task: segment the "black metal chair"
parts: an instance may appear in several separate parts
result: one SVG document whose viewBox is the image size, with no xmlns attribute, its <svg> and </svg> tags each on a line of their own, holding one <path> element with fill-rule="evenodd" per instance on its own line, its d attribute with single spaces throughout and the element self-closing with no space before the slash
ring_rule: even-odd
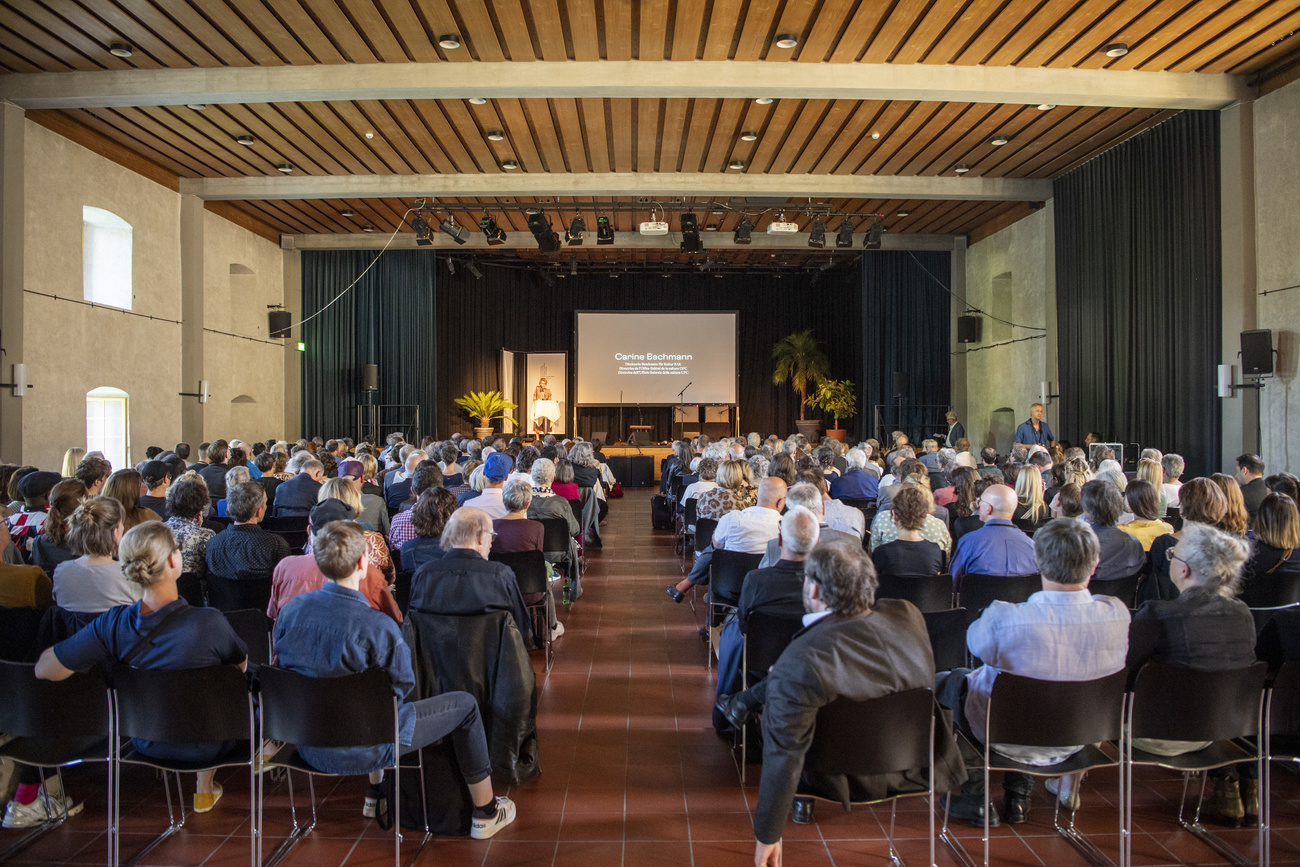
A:
<svg viewBox="0 0 1300 867">
<path fill-rule="evenodd" d="M 753 684 L 766 677 L 768 671 L 802 627 L 802 618 L 786 618 L 755 611 L 746 617 L 746 627 L 742 647 L 742 689 L 749 689 Z M 740 784 L 746 785 L 746 771 L 748 759 L 748 739 L 749 725 L 741 727 L 738 735 Z"/>
<path fill-rule="evenodd" d="M 549 583 L 544 556 L 540 550 L 508 553 L 492 552 L 489 559 L 506 565 L 513 571 L 522 595 L 552 592 Z M 534 637 L 540 640 L 544 655 L 545 669 L 550 670 L 553 659 L 550 624 L 545 598 L 528 605 Z"/>
<path fill-rule="evenodd" d="M 953 609 L 953 581 L 950 575 L 945 574 L 912 576 L 882 574 L 878 576 L 879 584 L 876 594 L 876 598 L 906 599 L 923 612 L 940 611 Z"/>
<path fill-rule="evenodd" d="M 815 774 L 864 776 L 924 770 L 928 779 L 926 789 L 914 792 L 902 792 L 867 803 L 891 802 L 891 820 L 887 837 L 891 864 L 901 867 L 902 861 L 893 841 L 897 800 L 902 797 L 925 796 L 930 799 L 929 864 L 935 864 L 934 772 L 936 725 L 936 709 L 932 689 L 918 688 L 863 701 L 839 698 L 818 711 L 812 742 L 804 761 L 804 771 Z M 818 794 L 798 793 L 795 801 L 824 800 L 839 803 L 847 813 L 851 805 Z"/>
<path fill-rule="evenodd" d="M 694 547 L 695 526 L 698 518 L 698 505 L 696 497 L 692 497 L 686 501 L 678 516 L 677 539 L 675 547 L 680 546 L 680 551 L 682 558 L 682 569 L 685 570 L 685 564 L 688 559 L 688 554 Z"/>
<path fill-rule="evenodd" d="M 108 807 L 107 811 L 108 863 L 113 864 L 112 842 L 116 834 L 114 794 L 113 734 L 110 696 L 103 676 L 98 670 L 91 674 L 75 675 L 61 682 L 36 680 L 32 663 L 0 661 L 0 730 L 13 738 L 0 745 L 0 755 L 29 766 L 58 769 L 62 801 L 56 805 L 43 788 L 37 797 L 45 798 L 48 812 L 55 818 L 34 828 L 0 853 L 0 863 L 5 861 L 66 821 L 70 804 L 62 783 L 61 768 L 89 762 L 103 762 L 107 768 Z"/>
<path fill-rule="evenodd" d="M 998 576 L 967 573 L 957 581 L 956 605 L 965 608 L 972 623 L 994 601 L 1005 601 L 1015 603 L 1026 602 L 1030 595 L 1042 589 L 1039 574 L 1010 576 Z"/>
<path fill-rule="evenodd" d="M 1242 669 L 1206 672 L 1154 663 L 1145 664 L 1137 675 L 1131 698 L 1124 759 L 1128 766 L 1127 827 L 1131 827 L 1131 800 L 1132 766 L 1149 765 L 1178 771 L 1184 774 L 1183 798 L 1179 802 L 1178 824 L 1234 864 L 1245 865 L 1252 863 L 1199 822 L 1205 786 L 1203 771 L 1254 759 L 1260 766 L 1260 780 L 1264 780 L 1262 742 L 1264 686 L 1268 666 L 1262 661 Z M 1210 743 L 1206 748 L 1174 756 L 1161 755 L 1140 749 L 1134 743 L 1136 738 Z M 1200 798 L 1190 819 L 1185 816 L 1185 798 L 1192 774 L 1202 773 Z M 1260 852 L 1265 848 L 1262 816 L 1258 836 Z M 1245 740 L 1253 737 L 1254 746 Z"/>
<path fill-rule="evenodd" d="M 1259 782 L 1260 804 L 1259 818 L 1263 840 L 1261 863 L 1267 865 L 1271 860 L 1271 793 L 1272 761 L 1280 761 L 1292 764 L 1300 763 L 1300 661 L 1292 660 L 1282 664 L 1268 694 L 1265 716 L 1264 742 L 1267 746 L 1262 775 Z"/>
<path fill-rule="evenodd" d="M 713 552 L 713 559 L 709 561 L 709 603 L 705 610 L 705 625 L 709 631 L 709 647 L 705 655 L 708 668 L 713 668 L 713 655 L 718 643 L 718 629 L 728 611 L 734 611 L 740 600 L 740 588 L 745 584 L 745 576 L 757 568 L 763 554 L 749 554 L 739 551 L 729 551 L 724 548 Z"/>
<path fill-rule="evenodd" d="M 206 583 L 202 574 L 186 572 L 178 577 L 177 582 L 179 595 L 187 601 L 192 607 L 206 607 L 207 603 L 206 594 Z"/>
<path fill-rule="evenodd" d="M 693 550 L 697 556 L 711 545 L 713 535 L 718 523 L 718 519 L 706 518 L 698 518 L 695 522 L 695 531 L 693 541 Z"/>
<path fill-rule="evenodd" d="M 249 666 L 265 665 L 271 662 L 271 639 L 270 634 L 272 622 L 267 616 L 264 609 L 245 609 L 222 612 L 238 637 L 246 644 Z"/>
<path fill-rule="evenodd" d="M 267 610 L 272 592 L 272 578 L 232 579 L 210 573 L 207 577 L 209 607 L 224 611 L 235 611 L 247 609 Z"/>
<path fill-rule="evenodd" d="M 309 765 L 297 751 L 302 746 L 322 748 L 365 746 L 392 743 L 396 779 L 394 801 L 390 806 L 394 835 L 394 865 L 401 867 L 401 780 L 399 703 L 387 671 L 377 669 L 337 678 L 313 678 L 271 666 L 260 667 L 255 684 L 259 694 L 258 717 L 261 736 L 287 744 L 266 764 L 286 768 L 293 828 L 268 859 L 262 861 L 262 841 L 265 837 L 262 810 L 265 802 L 261 776 L 257 784 L 258 826 L 256 863 L 268 867 L 276 866 L 317 824 L 314 779 L 315 775 L 334 776 Z M 293 794 L 292 771 L 307 774 L 311 801 L 311 823 L 299 824 Z M 425 817 L 428 813 L 422 758 L 418 762 Z M 426 826 L 424 837 L 412 860 L 412 865 L 432 835 Z"/>
<path fill-rule="evenodd" d="M 569 533 L 568 520 L 561 518 L 538 519 L 544 528 L 543 550 L 545 558 L 563 570 L 566 576 L 571 575 L 572 567 L 570 553 L 570 545 L 572 538 Z"/>
<path fill-rule="evenodd" d="M 399 570 L 395 573 L 394 598 L 404 618 L 409 609 L 412 583 L 414 571 Z"/>
<path fill-rule="evenodd" d="M 35 608 L 0 608 L 0 660 L 19 662 L 35 662 L 38 654 L 38 640 L 43 611 Z"/>
<path fill-rule="evenodd" d="M 1120 766 L 1120 798 L 1119 821 L 1120 840 L 1125 840 L 1131 817 L 1125 808 L 1132 787 L 1126 788 L 1122 762 L 1103 753 L 1095 744 L 1118 739 L 1124 748 L 1124 716 L 1127 673 L 1126 668 L 1105 677 L 1081 682 L 1040 680 L 1002 672 L 996 677 L 986 711 L 985 742 L 981 747 L 958 733 L 965 750 L 982 754 L 981 764 L 985 778 L 984 801 L 983 865 L 989 865 L 989 775 L 992 770 L 1017 771 L 1035 776 L 1058 777 L 1100 767 Z M 991 744 L 1011 744 L 1035 747 L 1067 747 L 1081 744 L 1085 746 L 1062 761 L 1049 765 L 1032 765 L 1019 762 L 997 752 Z M 1094 865 L 1112 865 L 1111 860 L 1075 827 L 1073 812 L 1067 825 L 1059 822 L 1060 802 L 1056 798 L 1053 822 L 1056 831 Z M 974 864 L 960 841 L 948 831 L 946 808 L 942 837 L 963 864 Z M 1121 846 L 1121 865 L 1129 863 Z"/>
<path fill-rule="evenodd" d="M 940 611 L 923 612 L 933 654 L 936 671 L 946 671 L 965 666 L 968 660 L 967 655 L 966 636 L 969 625 L 966 610 L 958 607 Z"/>
<path fill-rule="evenodd" d="M 1239 597 L 1252 609 L 1280 607 L 1300 603 L 1300 574 L 1296 573 L 1278 574 L 1270 575 L 1248 575 Z"/>
<path fill-rule="evenodd" d="M 293 516 L 265 517 L 261 523 L 262 529 L 275 533 L 285 539 L 292 552 L 299 554 L 305 552 L 309 534 L 308 527 L 308 516 L 304 515 Z"/>
<path fill-rule="evenodd" d="M 244 672 L 237 666 L 231 665 L 176 671 L 141 669 L 119 664 L 112 669 L 111 680 L 117 732 L 115 760 L 119 767 L 114 779 L 118 789 L 112 799 L 116 809 L 120 809 L 120 765 L 129 764 L 146 766 L 161 771 L 169 816 L 169 826 L 124 862 L 118 858 L 119 839 L 113 842 L 114 864 L 133 865 L 185 825 L 186 814 L 180 773 L 244 765 L 249 769 L 250 793 L 256 789 L 258 744 L 255 734 L 253 701 Z M 123 753 L 120 738 L 132 738 L 160 743 L 184 744 L 236 742 L 211 761 L 196 762 L 154 758 L 133 750 Z M 250 857 L 255 857 L 258 823 L 256 804 L 250 801 L 250 820 L 253 832 L 250 838 Z M 178 810 L 173 810 L 171 780 L 174 775 Z"/>
<path fill-rule="evenodd" d="M 1180 507 L 1174 506 L 1168 506 L 1166 519 L 1173 527 L 1175 532 L 1181 531 L 1183 524 Z"/>
<path fill-rule="evenodd" d="M 1130 609 L 1135 607 L 1136 596 L 1138 587 L 1142 574 L 1138 573 L 1129 576 L 1114 579 L 1098 580 L 1094 578 L 1089 582 L 1088 589 L 1093 595 L 1104 595 L 1119 598 Z"/>
</svg>

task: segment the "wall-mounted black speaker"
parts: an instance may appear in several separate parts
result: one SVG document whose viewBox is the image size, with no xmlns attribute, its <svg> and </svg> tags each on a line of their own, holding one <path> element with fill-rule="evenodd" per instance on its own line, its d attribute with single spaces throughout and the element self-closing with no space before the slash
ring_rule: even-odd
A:
<svg viewBox="0 0 1300 867">
<path fill-rule="evenodd" d="M 1270 375 L 1274 373 L 1272 337 L 1272 329 L 1261 329 L 1240 332 L 1242 375 Z"/>
<path fill-rule="evenodd" d="M 895 397 L 904 397 L 908 395 L 910 391 L 910 379 L 907 372 L 894 371 L 893 376 L 893 389 Z"/>
<path fill-rule="evenodd" d="M 363 368 L 363 390 L 372 391 L 378 390 L 379 384 L 379 377 L 378 366 L 375 364 L 366 364 Z"/>
<path fill-rule="evenodd" d="M 292 316 L 291 312 L 284 310 L 271 310 L 268 315 L 269 323 L 269 333 L 271 338 L 276 339 L 289 339 L 292 325 Z"/>
<path fill-rule="evenodd" d="M 957 338 L 959 343 L 967 344 L 972 343 L 979 342 L 981 329 L 981 318 L 977 316 L 962 315 L 958 317 L 957 324 Z"/>
</svg>

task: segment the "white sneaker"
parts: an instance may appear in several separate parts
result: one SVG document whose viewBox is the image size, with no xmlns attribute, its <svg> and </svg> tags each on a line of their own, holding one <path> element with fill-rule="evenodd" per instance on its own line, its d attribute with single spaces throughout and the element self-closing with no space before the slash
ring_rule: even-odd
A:
<svg viewBox="0 0 1300 867">
<path fill-rule="evenodd" d="M 32 803 L 24 805 L 13 801 L 9 802 L 3 819 L 0 823 L 0 827 L 11 829 L 34 827 L 63 817 L 63 798 L 51 798 L 47 793 L 41 793 Z M 74 802 L 69 805 L 67 816 L 77 815 L 85 804 Z"/>
<path fill-rule="evenodd" d="M 1065 775 L 1060 777 L 1049 778 L 1044 784 L 1045 789 L 1051 794 L 1057 797 L 1062 807 L 1071 812 L 1078 811 L 1081 801 L 1078 791 L 1082 781 L 1075 775 Z"/>
<path fill-rule="evenodd" d="M 562 636 L 565 632 L 564 624 L 558 621 L 555 626 L 551 631 L 550 638 L 553 641 Z"/>
<path fill-rule="evenodd" d="M 490 819 L 472 818 L 471 837 L 477 840 L 489 839 L 502 829 L 513 822 L 516 816 L 516 807 L 513 801 L 505 796 L 498 796 L 496 800 L 497 810 L 496 816 Z"/>
</svg>

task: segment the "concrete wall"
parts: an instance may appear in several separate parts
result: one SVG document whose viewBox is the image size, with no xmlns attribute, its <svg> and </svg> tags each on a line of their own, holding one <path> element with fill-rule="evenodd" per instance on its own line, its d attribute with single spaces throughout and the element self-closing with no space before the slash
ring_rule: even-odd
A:
<svg viewBox="0 0 1300 867">
<path fill-rule="evenodd" d="M 131 460 L 141 460 L 147 445 L 171 446 L 181 438 L 181 402 L 180 391 L 193 391 L 197 383 L 181 383 L 181 292 L 180 195 L 28 121 L 25 125 L 24 359 L 32 387 L 23 404 L 23 462 L 57 470 L 66 448 L 85 445 L 85 394 L 104 385 L 128 392 Z M 279 247 L 215 215 L 205 214 L 205 328 L 266 340 L 266 306 L 283 298 L 282 257 Z M 205 409 L 207 436 L 269 437 L 280 435 L 284 418 L 283 345 L 273 345 L 216 334 L 205 331 L 205 378 L 211 381 L 212 400 Z M 133 308 L 130 313 L 86 306 L 83 302 L 82 249 L 82 205 L 93 205 L 113 212 L 133 226 Z M 249 394 L 257 403 L 231 406 L 232 397 Z M 251 272 L 232 280 L 231 264 L 240 264 Z"/>
<path fill-rule="evenodd" d="M 1030 405 L 1039 400 L 1042 380 L 1055 381 L 1055 338 L 1018 339 L 1042 333 L 1007 327 L 984 315 L 980 342 L 963 347 L 955 343 L 954 376 L 965 366 L 965 405 L 961 417 L 974 452 L 991 445 L 1005 455 L 1010 449 L 1015 425 L 1028 418 Z M 971 306 L 1019 324 L 1047 327 L 1055 335 L 1055 281 L 1053 209 L 1050 200 L 1044 209 L 969 247 L 965 254 L 965 295 Z M 1070 432 L 1058 431 L 1055 405 L 1048 406 L 1045 417 L 1058 437 L 1073 438 Z"/>
<path fill-rule="evenodd" d="M 1300 196 L 1300 81 L 1259 99 L 1254 105 L 1256 254 L 1258 327 L 1274 329 L 1275 346 L 1279 349 L 1277 374 L 1265 381 L 1262 397 L 1262 455 L 1269 473 L 1283 471 L 1300 472 L 1300 391 L 1296 388 L 1297 360 L 1300 348 Z"/>
</svg>

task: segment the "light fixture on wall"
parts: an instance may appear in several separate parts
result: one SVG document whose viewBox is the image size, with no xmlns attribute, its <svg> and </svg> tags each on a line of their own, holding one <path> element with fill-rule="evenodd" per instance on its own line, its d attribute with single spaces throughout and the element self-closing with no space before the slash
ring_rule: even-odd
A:
<svg viewBox="0 0 1300 867">
<path fill-rule="evenodd" d="M 527 217 L 527 223 L 530 231 L 538 242 L 538 247 L 541 252 L 548 253 L 557 252 L 560 248 L 559 238 L 552 228 L 549 220 L 543 212 L 530 212 Z"/>
<path fill-rule="evenodd" d="M 362 226 L 362 231 L 366 233 L 373 233 L 376 231 L 376 227 L 372 225 L 368 224 Z"/>
<path fill-rule="evenodd" d="M 340 211 L 340 216 L 347 218 L 350 218 L 354 216 L 354 212 L 349 209 L 345 209 Z"/>
<path fill-rule="evenodd" d="M 109 49 L 110 54 L 120 58 L 127 58 L 131 57 L 133 53 L 133 49 L 130 44 L 123 42 L 115 42 L 110 44 Z"/>
<path fill-rule="evenodd" d="M 1054 104 L 1043 103 L 1038 105 L 1037 108 L 1040 111 L 1048 111 L 1056 108 L 1056 105 Z"/>
</svg>

